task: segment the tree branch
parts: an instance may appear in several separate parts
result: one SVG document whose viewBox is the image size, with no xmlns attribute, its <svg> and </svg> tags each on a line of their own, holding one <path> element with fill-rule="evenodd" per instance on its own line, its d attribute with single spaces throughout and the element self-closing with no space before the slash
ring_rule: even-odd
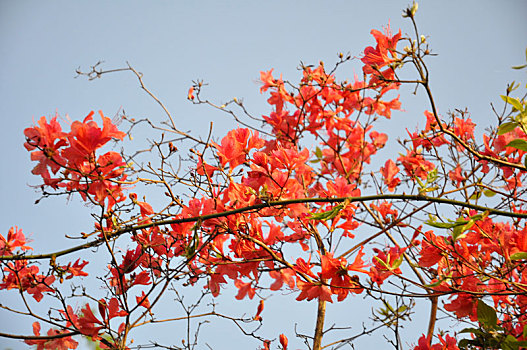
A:
<svg viewBox="0 0 527 350">
<path fill-rule="evenodd" d="M 48 259 L 65 255 L 88 248 L 98 246 L 105 242 L 105 239 L 114 239 L 125 233 L 149 228 L 179 223 L 205 221 L 211 219 L 219 218 L 246 212 L 258 210 L 269 207 L 280 207 L 293 204 L 310 203 L 340 203 L 345 201 L 356 202 L 365 202 L 379 200 L 397 200 L 420 201 L 442 204 L 447 204 L 489 213 L 489 215 L 494 215 L 506 217 L 527 219 L 527 213 L 520 213 L 505 211 L 479 205 L 443 198 L 430 197 L 422 195 L 392 194 L 380 194 L 360 197 L 307 198 L 300 198 L 265 202 L 222 212 L 199 216 L 184 218 L 163 220 L 155 221 L 151 223 L 133 226 L 129 226 L 106 235 L 106 238 L 100 238 L 91 242 L 52 253 L 29 255 L 22 254 L 18 255 L 10 255 L 0 256 L 0 261 L 13 260 L 35 260 Z"/>
</svg>

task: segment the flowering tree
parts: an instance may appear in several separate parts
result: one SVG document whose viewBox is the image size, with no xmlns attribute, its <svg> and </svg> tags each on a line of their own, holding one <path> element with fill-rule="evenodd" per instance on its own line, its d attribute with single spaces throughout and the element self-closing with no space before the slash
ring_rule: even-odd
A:
<svg viewBox="0 0 527 350">
<path fill-rule="evenodd" d="M 150 344 L 171 349 L 192 349 L 198 347 L 201 320 L 227 319 L 239 327 L 242 334 L 254 338 L 260 348 L 288 348 L 288 337 L 297 335 L 310 349 L 338 348 L 380 328 L 392 331 L 391 345 L 402 349 L 399 332 L 412 311 L 415 298 L 427 301 L 429 322 L 415 341 L 415 349 L 501 348 L 512 349 L 527 347 L 526 282 L 527 237 L 524 177 L 527 170 L 527 109 L 524 98 L 513 98 L 514 85 L 507 87 L 502 113 L 496 112 L 496 125 L 477 141 L 475 125 L 464 110 L 441 116 L 434 100 L 425 59 L 431 54 L 426 38 L 420 35 L 414 20 L 417 4 L 402 13 L 413 23 L 416 32 L 407 39 L 399 32 L 371 30 L 376 44 L 366 48 L 359 59 L 364 76 L 342 81 L 337 78 L 338 68 L 354 59 L 341 53 L 334 67 L 301 65 L 302 77 L 299 84 L 276 77 L 272 70 L 261 72 L 261 92 L 269 95 L 270 113 L 255 118 L 237 98 L 220 105 L 203 98 L 204 83 L 195 81 L 187 96 L 193 104 L 205 104 L 229 114 L 242 126 L 215 140 L 210 133 L 206 138 L 180 130 L 165 105 L 144 86 L 142 75 L 131 66 L 121 69 L 136 75 L 142 88 L 160 105 L 169 119 L 162 125 L 121 116 L 131 126 L 126 133 L 100 111 L 100 123 L 94 112 L 64 129 L 56 118 L 41 118 L 35 126 L 25 129 L 26 147 L 36 165 L 32 173 L 42 178 L 42 196 L 67 195 L 89 204 L 94 218 L 94 231 L 77 235 L 83 242 L 61 251 L 33 253 L 21 229 L 13 227 L 0 241 L 3 278 L 0 289 L 19 294 L 23 306 L 0 305 L 4 310 L 34 318 L 33 335 L 0 333 L 2 337 L 17 338 L 40 349 L 74 349 L 79 345 L 74 336 L 83 335 L 106 349 L 130 349 L 135 329 L 163 322 L 186 321 L 186 339 L 179 345 Z M 378 123 L 402 107 L 396 92 L 402 84 L 414 85 L 429 98 L 429 109 L 424 114 L 425 128 L 408 131 L 408 139 L 400 143 L 400 157 L 374 162 L 377 152 L 388 144 L 388 135 L 375 130 Z M 317 303 L 312 334 L 267 334 L 261 327 L 265 320 L 264 296 L 287 291 L 295 294 L 297 301 Z M 374 313 L 375 327 L 328 342 L 331 328 L 324 327 L 326 303 L 338 303 L 361 295 L 384 305 Z M 146 122 L 161 135 L 146 152 L 158 156 L 157 163 L 141 161 L 145 151 L 119 152 L 108 150 L 112 142 L 122 141 L 136 126 Z M 223 288 L 236 288 L 236 299 L 254 300 L 254 307 L 241 316 L 220 313 L 204 300 L 216 300 Z M 438 309 L 451 317 L 468 323 L 456 333 L 446 334 L 437 330 Z M 164 302 L 174 299 L 182 304 L 185 313 L 162 318 Z M 88 262 L 106 258 L 106 268 L 95 275 L 86 273 Z M 196 304 L 186 305 L 180 293 L 190 288 L 199 295 Z M 84 75 L 95 78 L 117 70 L 103 71 L 97 65 Z M 153 190 L 151 184 L 164 195 L 164 201 L 147 201 Z M 96 287 L 86 283 L 87 277 L 95 277 Z"/>
</svg>

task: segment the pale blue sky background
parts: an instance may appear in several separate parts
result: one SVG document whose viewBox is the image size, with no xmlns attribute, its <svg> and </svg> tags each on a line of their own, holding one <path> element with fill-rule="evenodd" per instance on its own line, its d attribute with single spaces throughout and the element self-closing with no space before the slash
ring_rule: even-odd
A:
<svg viewBox="0 0 527 350">
<path fill-rule="evenodd" d="M 0 1 L 0 149 L 3 153 L 0 181 L 0 230 L 5 236 L 10 226 L 17 225 L 33 238 L 38 251 L 46 252 L 68 244 L 63 234 L 89 231 L 92 224 L 88 209 L 74 199 L 69 202 L 64 198 L 52 199 L 33 205 L 37 195 L 28 185 L 40 183 L 30 172 L 33 166 L 23 146 L 23 129 L 43 115 L 68 114 L 73 119 L 83 118 L 90 110 L 102 110 L 111 117 L 122 107 L 132 117 L 148 117 L 158 122 L 163 119 L 162 111 L 143 93 L 132 75 L 120 73 L 90 82 L 82 78 L 74 79 L 76 67 L 86 68 L 102 59 L 106 68 L 122 67 L 127 61 L 144 74 L 146 83 L 167 105 L 174 114 L 180 127 L 205 134 L 209 121 L 215 121 L 216 136 L 220 136 L 235 123 L 211 109 L 192 106 L 185 98 L 192 80 L 203 79 L 210 84 L 205 93 L 220 102 L 234 97 L 243 98 L 248 108 L 256 115 L 267 114 L 269 110 L 256 82 L 260 71 L 272 68 L 294 82 L 299 75 L 296 69 L 301 59 L 304 63 L 335 62 L 338 51 L 358 56 L 365 47 L 374 43 L 369 30 L 379 29 L 390 21 L 393 29 L 402 28 L 403 33 L 411 33 L 410 21 L 401 18 L 401 12 L 411 1 L 147 1 Z M 525 63 L 524 51 L 527 45 L 527 1 L 481 1 L 421 1 L 417 16 L 420 32 L 428 37 L 432 48 L 439 56 L 429 59 L 432 86 L 440 112 L 468 107 L 477 125 L 488 126 L 494 122 L 490 102 L 501 103 L 499 96 L 509 81 L 527 81 L 525 73 L 511 70 L 510 66 Z M 398 113 L 384 126 L 391 136 L 404 135 L 404 126 L 413 129 L 427 107 L 422 95 L 412 96 L 410 87 L 401 90 L 404 112 Z M 352 302 L 329 309 L 328 326 L 332 319 L 366 318 L 369 306 L 356 307 L 357 298 Z M 299 312 L 299 319 L 313 319 L 314 304 L 288 302 L 273 309 L 288 315 Z M 274 321 L 275 329 L 267 335 L 274 338 L 284 331 L 295 347 L 302 345 L 292 337 L 296 320 L 279 316 Z M 24 334 L 31 332 L 30 323 L 2 318 L 0 330 Z M 210 344 L 215 349 L 228 349 L 230 340 L 210 333 Z M 425 329 L 423 322 L 416 322 L 406 334 L 407 341 L 414 341 Z M 351 63 L 339 71 L 339 78 L 348 79 L 361 68 Z M 21 344 L 0 340 L 1 347 L 24 348 Z M 366 338 L 364 345 L 375 343 L 380 339 Z M 2 291 L 2 303 L 12 299 Z M 230 327 L 224 330 L 237 336 L 236 330 Z M 256 348 L 256 343 L 247 343 L 248 348 Z M 311 332 L 309 322 L 305 332 Z"/>
</svg>

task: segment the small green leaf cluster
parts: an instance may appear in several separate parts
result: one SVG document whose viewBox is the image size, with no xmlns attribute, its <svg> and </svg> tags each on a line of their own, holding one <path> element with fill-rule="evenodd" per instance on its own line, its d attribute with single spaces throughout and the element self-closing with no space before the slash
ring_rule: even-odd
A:
<svg viewBox="0 0 527 350">
<path fill-rule="evenodd" d="M 465 328 L 459 333 L 470 333 L 474 337 L 471 339 L 463 339 L 459 341 L 458 346 L 461 349 L 471 349 L 475 348 L 484 349 L 493 349 L 518 350 L 527 346 L 527 341 L 518 341 L 512 336 L 504 333 L 504 329 L 498 325 L 498 320 L 496 312 L 493 308 L 486 304 L 482 300 L 478 300 L 477 309 L 477 314 L 480 327 L 478 328 Z M 524 332 L 527 333 L 527 326 Z"/>
<path fill-rule="evenodd" d="M 419 187 L 419 194 L 423 195 L 429 192 L 435 191 L 439 188 L 436 184 L 436 186 L 432 186 L 435 181 L 437 180 L 438 176 L 438 172 L 437 168 L 435 168 L 427 174 L 427 177 L 426 182 L 421 181 L 418 176 L 416 177 Z"/>
<path fill-rule="evenodd" d="M 520 127 L 523 132 L 527 135 L 527 107 L 525 99 L 522 99 L 509 96 L 510 93 L 518 88 L 520 85 L 513 82 L 507 87 L 507 95 L 501 95 L 501 97 L 506 103 L 512 107 L 512 114 L 507 122 L 501 124 L 498 129 L 498 135 L 503 135 L 513 131 Z M 523 139 L 514 139 L 507 144 L 507 147 L 511 147 L 522 151 L 527 152 L 527 141 Z M 512 67 L 515 69 L 522 69 L 527 67 L 527 63 L 526 65 Z M 525 165 L 527 168 L 527 156 L 525 159 Z M 526 50 L 526 62 L 527 60 L 527 48 Z"/>
<path fill-rule="evenodd" d="M 398 307 L 394 307 L 387 302 L 384 298 L 382 301 L 385 307 L 382 307 L 377 310 L 373 310 L 373 316 L 385 325 L 389 327 L 395 325 L 398 321 L 410 320 L 410 314 L 413 306 L 414 306 L 412 301 L 408 306 L 404 304 Z"/>
<path fill-rule="evenodd" d="M 448 222 L 439 222 L 436 217 L 430 216 L 428 221 L 424 222 L 428 225 L 436 228 L 451 229 L 452 238 L 454 242 L 458 239 L 464 237 L 464 233 L 468 230 L 478 221 L 486 217 L 489 213 L 484 213 L 482 214 L 478 214 L 471 216 L 468 218 L 458 218 L 456 221 L 448 220 Z"/>
</svg>

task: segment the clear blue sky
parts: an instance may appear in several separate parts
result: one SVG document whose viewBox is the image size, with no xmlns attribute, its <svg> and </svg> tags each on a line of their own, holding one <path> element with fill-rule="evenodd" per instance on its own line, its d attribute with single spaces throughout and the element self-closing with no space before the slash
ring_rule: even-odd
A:
<svg viewBox="0 0 527 350">
<path fill-rule="evenodd" d="M 402 28 L 403 33 L 411 33 L 410 21 L 401 18 L 401 11 L 410 1 L 246 1 L 14 1 L 0 0 L 0 148 L 4 154 L 0 185 L 0 231 L 5 235 L 10 226 L 17 225 L 33 238 L 38 251 L 45 252 L 67 245 L 64 234 L 89 230 L 92 225 L 88 207 L 62 198 L 46 200 L 37 205 L 32 204 L 39 196 L 28 185 L 40 183 L 30 172 L 33 166 L 23 146 L 23 130 L 42 115 L 67 114 L 73 119 L 83 118 L 90 110 L 102 110 L 111 117 L 123 107 L 131 117 L 148 117 L 156 121 L 163 120 L 162 111 L 140 89 L 134 77 L 129 74 L 116 74 L 94 81 L 74 79 L 76 67 L 86 68 L 102 59 L 106 68 L 122 67 L 127 61 L 144 74 L 146 83 L 167 105 L 182 128 L 206 134 L 204 126 L 214 120 L 218 137 L 234 123 L 210 109 L 194 107 L 186 99 L 186 93 L 193 79 L 203 79 L 210 84 L 206 94 L 220 102 L 233 97 L 244 98 L 247 106 L 256 115 L 267 114 L 269 110 L 256 82 L 260 71 L 272 68 L 290 81 L 298 78 L 297 66 L 300 60 L 307 63 L 334 62 L 339 51 L 359 56 L 365 46 L 373 45 L 370 29 L 379 29 L 390 21 L 393 29 Z M 429 59 L 432 86 L 441 114 L 456 108 L 468 108 L 474 121 L 483 127 L 494 123 L 490 102 L 498 103 L 507 83 L 513 80 L 526 82 L 525 73 L 511 70 L 510 66 L 524 63 L 527 43 L 527 1 L 429 1 L 420 1 L 417 19 L 421 33 L 427 36 L 433 50 L 439 56 Z M 396 113 L 387 128 L 413 127 L 427 107 L 422 96 L 413 96 L 410 88 L 401 91 L 404 113 Z M 7 325 L 4 318 L 0 331 L 30 333 L 29 322 L 14 321 Z M 354 303 L 330 310 L 330 317 L 343 319 L 356 314 Z M 285 331 L 292 339 L 294 323 L 299 321 L 293 319 L 276 327 L 273 337 Z M 344 79 L 352 77 L 358 65 L 349 65 L 338 74 Z M 410 330 L 409 342 L 425 330 L 420 323 Z M 275 309 L 293 313 L 298 306 L 291 303 Z M 21 348 L 20 344 L 5 341 L 5 347 Z M 218 348 L 227 348 L 225 339 L 220 338 Z M 12 299 L 2 292 L 2 303 Z M 314 305 L 304 303 L 300 307 L 313 309 Z M 368 315 L 368 305 L 360 307 Z"/>
</svg>

